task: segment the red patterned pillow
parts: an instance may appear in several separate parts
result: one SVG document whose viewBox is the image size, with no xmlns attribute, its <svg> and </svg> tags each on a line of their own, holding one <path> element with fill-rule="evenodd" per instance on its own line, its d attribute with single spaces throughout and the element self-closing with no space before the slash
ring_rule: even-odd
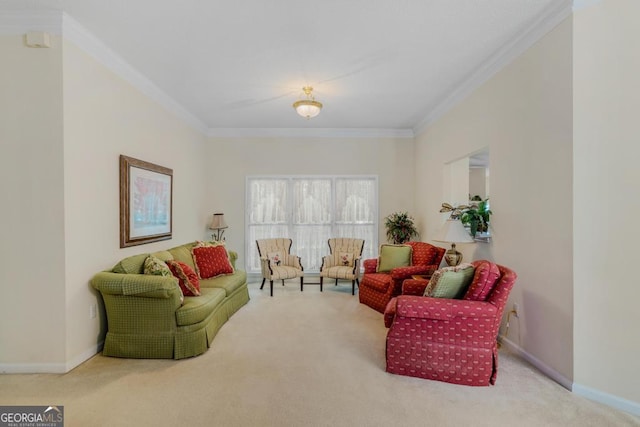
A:
<svg viewBox="0 0 640 427">
<path fill-rule="evenodd" d="M 180 261 L 168 260 L 166 263 L 174 276 L 178 279 L 180 287 L 184 296 L 200 296 L 200 286 L 198 277 L 190 266 Z"/>
<path fill-rule="evenodd" d="M 488 261 L 473 262 L 476 268 L 472 282 L 463 298 L 464 300 L 485 301 L 500 277 L 500 271 L 497 265 Z"/>
<path fill-rule="evenodd" d="M 423 242 L 418 242 L 412 241 L 405 244 L 412 246 L 413 250 L 412 259 L 412 265 L 430 265 L 434 263 L 437 256 L 437 249 L 433 245 Z"/>
<path fill-rule="evenodd" d="M 203 246 L 201 247 L 194 247 L 192 250 L 192 254 L 196 268 L 196 272 L 201 279 L 205 279 L 227 274 L 232 274 L 234 271 L 227 252 L 225 246 Z"/>
</svg>

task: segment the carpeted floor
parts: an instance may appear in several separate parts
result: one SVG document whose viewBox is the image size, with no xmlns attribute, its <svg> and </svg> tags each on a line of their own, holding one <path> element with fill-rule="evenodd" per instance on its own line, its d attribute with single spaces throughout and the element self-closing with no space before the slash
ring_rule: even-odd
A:
<svg viewBox="0 0 640 427">
<path fill-rule="evenodd" d="M 261 292 L 257 283 L 250 284 L 251 301 L 230 319 L 219 332 L 208 352 L 195 358 L 178 361 L 121 359 L 96 356 L 67 374 L 0 375 L 0 405 L 64 405 L 66 426 L 438 426 L 640 426 L 640 419 L 572 394 L 505 350 L 501 350 L 498 379 L 496 386 L 476 388 L 392 375 L 385 372 L 385 328 L 380 314 L 358 302 L 358 296 L 352 296 L 350 284 L 325 286 L 325 291 L 320 294 L 318 286 L 308 285 L 302 294 L 296 282 L 274 287 L 274 297 L 270 298 L 267 285 Z"/>
</svg>

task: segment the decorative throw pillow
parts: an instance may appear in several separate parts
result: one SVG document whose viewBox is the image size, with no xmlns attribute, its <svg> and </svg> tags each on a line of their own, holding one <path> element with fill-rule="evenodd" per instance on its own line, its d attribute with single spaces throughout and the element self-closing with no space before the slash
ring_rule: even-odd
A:
<svg viewBox="0 0 640 427">
<path fill-rule="evenodd" d="M 349 267 L 353 266 L 353 253 L 347 252 L 340 252 L 339 255 L 339 261 L 341 266 L 349 266 Z"/>
<path fill-rule="evenodd" d="M 224 241 L 201 241 L 197 240 L 194 246 L 195 247 L 207 247 L 220 246 L 224 246 L 226 242 Z"/>
<path fill-rule="evenodd" d="M 424 296 L 439 298 L 458 299 L 462 297 L 473 279 L 475 269 L 473 265 L 468 263 L 464 263 L 457 266 L 443 268 L 436 271 L 432 276 L 424 292 Z"/>
<path fill-rule="evenodd" d="M 488 261 L 483 261 L 476 264 L 475 273 L 472 281 L 468 289 L 463 298 L 464 300 L 485 301 L 500 277 L 500 271 L 497 265 Z"/>
<path fill-rule="evenodd" d="M 232 274 L 234 271 L 229 258 L 226 248 L 222 245 L 215 246 L 208 246 L 194 247 L 192 250 L 192 254 L 194 262 L 196 268 L 196 272 L 200 279 L 207 279 L 221 275 Z"/>
<path fill-rule="evenodd" d="M 164 276 L 172 276 L 171 271 L 165 262 L 154 256 L 150 255 L 145 259 L 144 266 L 144 274 Z"/>
<path fill-rule="evenodd" d="M 197 275 L 189 265 L 179 261 L 170 260 L 166 262 L 172 274 L 178 279 L 178 284 L 184 296 L 200 296 L 200 283 Z"/>
<path fill-rule="evenodd" d="M 381 244 L 380 249 L 377 267 L 377 272 L 388 272 L 395 268 L 410 266 L 412 257 L 412 247 L 408 245 Z"/>
<path fill-rule="evenodd" d="M 277 252 L 271 252 L 267 254 L 268 259 L 270 260 L 271 264 L 275 266 L 279 266 L 282 265 L 283 257 L 281 252 L 279 251 L 275 251 Z"/>
</svg>

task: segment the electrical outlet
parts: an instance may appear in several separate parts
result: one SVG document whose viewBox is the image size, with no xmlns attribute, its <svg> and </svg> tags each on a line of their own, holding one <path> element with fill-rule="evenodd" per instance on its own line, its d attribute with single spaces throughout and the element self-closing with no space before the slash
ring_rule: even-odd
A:
<svg viewBox="0 0 640 427">
<path fill-rule="evenodd" d="M 97 313 L 97 309 L 96 304 L 90 304 L 89 311 L 89 318 L 92 319 L 96 318 Z"/>
<path fill-rule="evenodd" d="M 519 305 L 518 303 L 514 303 L 513 305 L 513 309 L 514 315 L 515 317 L 519 317 Z"/>
</svg>

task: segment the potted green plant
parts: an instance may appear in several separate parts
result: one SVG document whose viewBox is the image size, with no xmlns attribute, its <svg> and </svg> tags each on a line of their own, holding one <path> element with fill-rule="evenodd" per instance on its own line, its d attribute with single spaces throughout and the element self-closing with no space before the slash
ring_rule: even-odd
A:
<svg viewBox="0 0 640 427">
<path fill-rule="evenodd" d="M 408 241 L 413 237 L 419 237 L 418 231 L 414 223 L 414 219 L 406 212 L 396 212 L 387 216 L 385 219 L 386 234 L 388 241 L 392 242 L 395 244 L 402 244 Z"/>
<path fill-rule="evenodd" d="M 487 232 L 492 211 L 489 209 L 488 198 L 477 203 L 473 203 L 463 211 L 460 218 L 464 226 L 468 226 L 471 234 L 475 239 L 477 232 Z"/>
</svg>

